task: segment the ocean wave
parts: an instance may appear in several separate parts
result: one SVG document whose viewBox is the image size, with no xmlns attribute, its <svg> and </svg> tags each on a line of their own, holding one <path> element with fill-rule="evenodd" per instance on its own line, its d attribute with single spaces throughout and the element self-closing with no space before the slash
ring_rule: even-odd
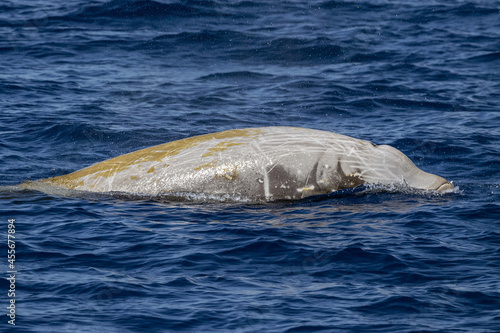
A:
<svg viewBox="0 0 500 333">
<path fill-rule="evenodd" d="M 347 50 L 327 38 L 304 39 L 294 38 L 272 38 L 263 40 L 260 34 L 236 32 L 229 30 L 207 30 L 200 32 L 184 32 L 157 36 L 152 40 L 143 44 L 145 47 L 164 50 L 164 49 L 187 50 L 194 53 L 193 45 L 198 47 L 197 54 L 203 55 L 205 51 L 210 50 L 230 59 L 239 60 L 266 61 L 290 64 L 328 62 L 342 60 Z M 363 61 L 369 61 L 369 56 Z"/>
<path fill-rule="evenodd" d="M 436 21 L 443 21 L 443 18 L 448 18 L 449 16 L 453 16 L 461 18 L 465 17 L 469 18 L 480 17 L 498 14 L 498 9 L 494 7 L 488 7 L 482 4 L 481 5 L 470 2 L 463 4 L 456 4 L 452 3 L 438 4 L 431 6 L 423 6 L 419 9 L 418 7 L 413 10 L 408 12 L 411 16 L 408 22 L 423 24 Z"/>
<path fill-rule="evenodd" d="M 142 19 L 146 18 L 151 19 L 180 18 L 189 18 L 217 16 L 218 17 L 228 16 L 230 14 L 223 12 L 216 2 L 208 1 L 182 1 L 171 3 L 165 3 L 160 1 L 148 0 L 136 0 L 132 1 L 118 0 L 113 0 L 97 5 L 88 5 L 83 8 L 63 16 L 57 17 L 52 17 L 52 19 L 56 19 L 80 21 L 91 21 L 97 19 L 109 18 L 114 19 Z"/>
<path fill-rule="evenodd" d="M 422 308 L 428 308 L 430 303 L 422 302 L 417 297 L 401 296 L 388 296 L 379 301 L 370 301 L 369 304 L 363 306 L 357 307 L 357 310 L 364 313 L 379 313 L 381 310 L 385 312 L 388 311 L 396 312 L 401 315 L 414 314 L 418 314 L 422 312 Z"/>
<path fill-rule="evenodd" d="M 329 62 L 340 58 L 344 53 L 344 49 L 329 39 L 325 38 L 317 38 L 312 40 L 293 38 L 278 38 L 270 40 L 263 45 L 262 44 L 258 47 L 249 47 L 230 51 L 231 58 L 242 60 L 254 60 L 261 59 L 270 62 L 276 62 L 286 64 Z"/>
<path fill-rule="evenodd" d="M 488 52 L 490 53 L 485 53 L 480 55 L 474 56 L 469 58 L 469 60 L 480 63 L 488 62 L 492 62 L 499 61 L 500 59 L 500 52 Z"/>
<path fill-rule="evenodd" d="M 226 72 L 214 73 L 207 75 L 202 76 L 198 78 L 199 80 L 216 81 L 228 81 L 232 82 L 243 81 L 247 82 L 247 80 L 266 80 L 271 79 L 274 77 L 273 75 L 256 72 L 248 71 L 232 71 L 230 72 Z"/>
<path fill-rule="evenodd" d="M 63 123 L 55 124 L 51 122 L 38 124 L 37 128 L 34 128 L 26 131 L 27 136 L 31 134 L 38 140 L 46 140 L 55 144 L 56 142 L 67 143 L 70 139 L 74 144 L 77 142 L 83 142 L 87 143 L 91 142 L 108 141 L 110 137 L 110 132 L 95 125 L 91 125 L 84 123 Z"/>
<path fill-rule="evenodd" d="M 246 43 L 251 42 L 257 38 L 245 33 L 228 30 L 203 30 L 205 31 L 191 32 L 185 32 L 166 34 L 161 35 L 154 38 L 153 41 L 173 41 L 177 43 L 208 43 L 208 45 L 220 44 L 232 46 L 235 43 Z"/>
</svg>

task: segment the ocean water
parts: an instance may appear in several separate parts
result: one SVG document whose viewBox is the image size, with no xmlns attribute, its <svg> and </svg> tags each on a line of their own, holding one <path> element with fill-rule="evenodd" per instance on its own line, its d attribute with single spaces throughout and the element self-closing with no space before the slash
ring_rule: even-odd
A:
<svg viewBox="0 0 500 333">
<path fill-rule="evenodd" d="M 500 332 L 500 1 L 449 1 L 439 0 L 407 1 L 273 1 L 67 0 L 4 0 L 0 5 L 0 185 L 15 185 L 25 181 L 65 174 L 120 154 L 185 137 L 236 128 L 282 125 L 327 130 L 394 146 L 409 156 L 420 168 L 454 181 L 459 190 L 445 195 L 376 189 L 347 192 L 295 202 L 265 204 L 201 202 L 172 202 L 115 198 L 64 198 L 33 191 L 0 191 L 2 247 L 0 288 L 2 313 L 0 331 L 11 332 Z M 8 230 L 15 228 L 15 261 L 8 263 Z M 10 322 L 8 305 L 15 300 L 15 327 Z M 15 296 L 7 296 L 12 285 L 11 270 L 15 269 Z"/>
</svg>

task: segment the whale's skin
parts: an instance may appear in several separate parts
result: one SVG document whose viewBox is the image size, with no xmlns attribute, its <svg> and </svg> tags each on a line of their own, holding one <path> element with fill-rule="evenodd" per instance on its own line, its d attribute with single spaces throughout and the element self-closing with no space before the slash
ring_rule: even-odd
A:
<svg viewBox="0 0 500 333">
<path fill-rule="evenodd" d="M 422 171 L 404 154 L 391 146 L 374 144 L 370 142 L 330 132 L 296 127 L 263 127 L 230 130 L 192 137 L 159 145 L 109 159 L 69 174 L 25 183 L 20 187 L 41 190 L 52 188 L 101 193 L 116 192 L 150 196 L 174 194 L 180 196 L 187 194 L 225 195 L 262 201 L 293 200 L 315 195 L 327 194 L 338 190 L 355 187 L 362 184 L 400 184 L 414 188 L 443 191 L 450 189 L 454 186 L 441 177 Z"/>
</svg>

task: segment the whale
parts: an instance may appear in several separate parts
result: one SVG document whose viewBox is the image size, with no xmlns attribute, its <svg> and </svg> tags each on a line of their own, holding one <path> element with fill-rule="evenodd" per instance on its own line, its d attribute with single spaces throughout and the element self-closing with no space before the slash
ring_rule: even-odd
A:
<svg viewBox="0 0 500 333">
<path fill-rule="evenodd" d="M 441 177 L 421 170 L 402 152 L 390 145 L 377 145 L 369 141 L 327 131 L 296 127 L 274 126 L 268 127 L 234 129 L 190 137 L 139 150 L 103 161 L 68 174 L 22 183 L 18 188 L 42 191 L 48 193 L 115 193 L 150 196 L 163 196 L 184 199 L 207 196 L 260 201 L 297 200 L 312 196 L 323 195 L 367 184 L 396 185 L 417 189 L 444 192 L 453 190 L 453 183 Z"/>
</svg>

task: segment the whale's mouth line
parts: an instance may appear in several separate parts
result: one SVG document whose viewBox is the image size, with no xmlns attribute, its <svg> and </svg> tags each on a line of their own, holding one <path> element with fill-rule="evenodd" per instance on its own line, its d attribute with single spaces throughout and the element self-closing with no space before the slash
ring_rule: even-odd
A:
<svg viewBox="0 0 500 333">
<path fill-rule="evenodd" d="M 446 192 L 450 191 L 454 188 L 453 181 L 449 182 L 445 181 L 444 183 L 439 186 L 436 190 L 436 191 L 441 192 Z"/>
</svg>

